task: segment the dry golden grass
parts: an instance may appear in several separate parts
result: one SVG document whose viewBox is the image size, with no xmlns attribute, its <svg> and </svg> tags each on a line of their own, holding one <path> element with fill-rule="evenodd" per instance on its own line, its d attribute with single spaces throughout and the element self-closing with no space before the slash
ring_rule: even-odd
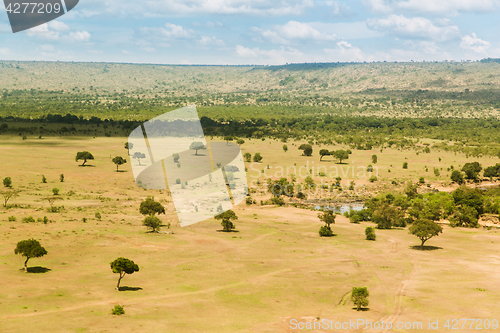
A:
<svg viewBox="0 0 500 333">
<path fill-rule="evenodd" d="M 127 172 L 117 172 L 109 157 L 125 156 L 124 138 L 55 138 L 22 140 L 17 137 L 1 136 L 0 147 L 2 158 L 1 177 L 11 176 L 16 189 L 23 189 L 23 195 L 10 203 L 31 206 L 27 208 L 0 209 L 0 256 L 2 289 L 0 293 L 1 332 L 298 332 L 290 328 L 290 320 L 313 321 L 317 318 L 338 321 L 353 319 L 392 322 L 421 321 L 426 326 L 429 318 L 444 323 L 447 318 L 495 318 L 500 300 L 500 258 L 497 254 L 500 234 L 496 231 L 445 228 L 444 233 L 425 244 L 438 248 L 431 251 L 422 251 L 411 248 L 420 242 L 406 230 L 377 230 L 377 242 L 364 241 L 364 228 L 372 223 L 352 224 L 339 215 L 333 229 L 338 236 L 320 239 L 317 232 L 321 224 L 317 218 L 317 212 L 290 207 L 282 208 L 240 205 L 235 211 L 240 218 L 236 223 L 238 233 L 222 233 L 220 224 L 213 219 L 184 228 L 178 227 L 171 202 L 166 204 L 167 214 L 160 219 L 172 222 L 173 235 L 146 233 L 137 206 L 149 193 L 163 201 L 171 199 L 164 193 L 142 190 L 135 186 L 129 163 L 121 167 Z M 395 165 L 394 171 L 381 176 L 381 182 L 388 182 L 391 176 L 416 180 L 418 166 L 437 162 L 437 156 L 385 150 L 379 157 L 379 166 Z M 286 154 L 281 149 L 283 143 L 251 140 L 243 145 L 243 151 L 261 152 L 264 158 L 262 165 L 276 166 L 283 162 L 300 165 L 305 160 L 291 144 Z M 30 260 L 29 266 L 51 269 L 45 273 L 22 273 L 22 257 L 13 255 L 16 242 L 32 237 L 38 239 L 48 251 L 47 256 Z M 122 279 L 122 285 L 142 290 L 114 291 L 117 278 L 108 264 L 120 255 L 133 260 L 140 266 L 140 271 Z M 367 286 L 370 292 L 369 311 L 354 312 L 348 294 L 353 286 Z M 39 200 L 50 193 L 54 186 L 63 192 L 65 210 L 60 213 L 47 213 L 48 203 Z M 96 158 L 91 167 L 79 167 L 73 158 L 79 150 L 90 150 Z M 464 163 L 465 157 L 442 153 L 443 165 Z M 353 151 L 352 160 L 368 164 L 372 152 Z M 21 223 L 22 217 L 30 215 L 36 218 L 47 216 L 52 223 Z M 115 303 L 123 305 L 127 314 L 113 317 L 110 312 Z M 400 169 L 405 157 L 409 158 L 411 174 L 404 174 Z M 8 216 L 17 216 L 17 222 L 7 222 Z M 48 178 L 48 184 L 41 184 L 42 173 Z M 95 212 L 101 212 L 102 221 L 94 219 Z M 60 184 L 58 177 L 63 172 L 66 181 Z"/>
</svg>

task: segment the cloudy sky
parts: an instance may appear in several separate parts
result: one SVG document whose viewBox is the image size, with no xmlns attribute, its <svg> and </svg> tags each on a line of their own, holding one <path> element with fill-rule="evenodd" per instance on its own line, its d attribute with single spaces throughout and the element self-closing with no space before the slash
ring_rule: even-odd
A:
<svg viewBox="0 0 500 333">
<path fill-rule="evenodd" d="M 500 0 L 355 0 L 351 1 L 321 0 L 80 0 L 79 6 L 57 20 L 13 35 L 4 6 L 0 11 L 0 60 L 42 60 L 184 64 L 278 64 L 304 62 L 395 61 L 476 60 L 489 57 L 500 57 Z"/>
</svg>

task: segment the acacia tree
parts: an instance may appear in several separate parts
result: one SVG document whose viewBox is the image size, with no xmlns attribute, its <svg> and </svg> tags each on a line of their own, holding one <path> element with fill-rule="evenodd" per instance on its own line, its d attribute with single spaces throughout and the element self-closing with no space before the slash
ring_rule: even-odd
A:
<svg viewBox="0 0 500 333">
<path fill-rule="evenodd" d="M 234 229 L 235 229 L 235 224 L 231 221 L 237 220 L 238 218 L 234 212 L 235 211 L 229 210 L 215 216 L 216 221 L 217 220 L 222 220 L 221 224 L 224 232 L 229 232 Z"/>
<path fill-rule="evenodd" d="M 328 210 L 318 214 L 318 218 L 321 219 L 319 220 L 325 223 L 325 225 L 321 227 L 320 226 L 319 235 L 323 237 L 328 237 L 333 236 L 333 233 L 330 226 L 331 224 L 335 224 L 335 220 L 336 216 L 331 210 Z"/>
<path fill-rule="evenodd" d="M 161 225 L 161 220 L 154 214 L 165 214 L 165 209 L 160 202 L 156 202 L 152 196 L 148 196 L 140 205 L 139 212 L 147 217 L 143 221 L 143 225 L 153 230 L 151 232 L 159 232 Z"/>
<path fill-rule="evenodd" d="M 251 154 L 247 152 L 248 153 L 246 153 L 242 156 L 244 157 L 246 162 L 250 163 L 251 161 L 252 154 L 251 156 Z"/>
<path fill-rule="evenodd" d="M 365 287 L 353 287 L 352 289 L 351 296 L 351 300 L 354 304 L 356 307 L 357 311 L 361 310 L 362 307 L 365 307 L 369 305 L 369 299 L 368 301 L 369 294 L 369 290 Z"/>
<path fill-rule="evenodd" d="M 322 159 L 324 156 L 328 156 L 331 155 L 331 152 L 326 149 L 321 149 L 319 153 L 320 155 L 320 161 L 322 161 Z"/>
<path fill-rule="evenodd" d="M 135 152 L 133 156 L 133 158 L 138 160 L 139 165 L 141 165 L 141 159 L 147 158 L 145 157 L 147 156 L 143 153 L 139 152 Z"/>
<path fill-rule="evenodd" d="M 228 143 L 232 141 L 235 139 L 231 136 L 225 136 L 224 138 L 224 142 L 225 140 L 228 146 L 230 144 Z"/>
<path fill-rule="evenodd" d="M 260 153 L 255 153 L 253 157 L 253 161 L 256 162 L 261 162 L 263 158 Z"/>
<path fill-rule="evenodd" d="M 12 189 L 6 189 L 8 190 L 4 190 L 0 191 L 0 193 L 3 197 L 4 198 L 4 202 L 3 206 L 6 207 L 7 207 L 8 201 L 13 198 L 19 196 L 19 193 L 20 191 Z"/>
<path fill-rule="evenodd" d="M 338 159 L 340 164 L 342 164 L 342 161 L 348 159 L 351 152 L 350 150 L 344 150 L 340 149 L 340 150 L 333 151 L 331 154 L 336 158 Z"/>
<path fill-rule="evenodd" d="M 83 160 L 83 162 L 81 166 L 84 166 L 88 159 L 89 160 L 94 160 L 94 156 L 89 152 L 88 151 L 85 151 L 81 152 L 77 152 L 77 154 L 75 159 L 78 163 L 79 160 Z"/>
<path fill-rule="evenodd" d="M 195 155 L 197 155 L 198 150 L 205 150 L 206 148 L 206 146 L 201 142 L 192 142 L 189 148 L 189 149 L 197 151 L 195 153 Z"/>
<path fill-rule="evenodd" d="M 119 166 L 124 164 L 128 161 L 120 156 L 115 156 L 117 157 L 113 158 L 112 162 L 116 165 L 117 169 L 117 173 L 118 171 Z"/>
<path fill-rule="evenodd" d="M 130 149 L 133 149 L 133 143 L 127 142 L 126 142 L 124 146 L 125 150 L 126 148 L 128 152 L 129 155 L 130 153 Z"/>
<path fill-rule="evenodd" d="M 112 262 L 110 264 L 113 273 L 117 273 L 119 274 L 119 278 L 117 283 L 116 290 L 120 290 L 120 284 L 121 280 L 125 275 L 126 274 L 132 274 L 135 272 L 139 271 L 139 266 L 133 262 L 133 261 L 123 257 L 121 257 L 116 259 Z"/>
<path fill-rule="evenodd" d="M 303 155 L 306 156 L 311 156 L 313 152 L 312 146 L 309 144 L 301 144 L 298 149 L 301 150 L 303 150 Z"/>
<path fill-rule="evenodd" d="M 26 258 L 24 265 L 24 271 L 27 272 L 27 263 L 30 258 L 36 258 L 41 257 L 47 254 L 46 248 L 45 250 L 38 241 L 34 239 L 27 239 L 29 240 L 24 240 L 17 243 L 16 249 L 14 250 L 15 254 L 20 254 Z"/>
<path fill-rule="evenodd" d="M 412 225 L 409 229 L 409 233 L 418 237 L 421 241 L 420 247 L 423 248 L 425 242 L 431 238 L 438 235 L 442 232 L 443 228 L 436 223 L 428 219 L 417 219 Z"/>
</svg>

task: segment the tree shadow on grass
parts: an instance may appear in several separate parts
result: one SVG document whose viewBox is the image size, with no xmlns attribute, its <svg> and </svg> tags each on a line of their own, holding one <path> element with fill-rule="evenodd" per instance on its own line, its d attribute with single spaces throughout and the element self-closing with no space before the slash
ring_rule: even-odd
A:
<svg viewBox="0 0 500 333">
<path fill-rule="evenodd" d="M 233 230 L 227 231 L 220 229 L 221 230 L 217 230 L 217 232 L 233 233 L 237 233 L 240 231 L 238 230 Z"/>
<path fill-rule="evenodd" d="M 359 311 L 361 311 L 365 312 L 370 310 L 370 308 L 366 307 L 362 307 L 358 310 L 357 307 L 354 307 L 351 309 Z"/>
<path fill-rule="evenodd" d="M 128 172 L 125 170 L 118 170 L 115 172 L 123 173 L 124 172 Z"/>
<path fill-rule="evenodd" d="M 442 249 L 442 247 L 430 246 L 425 246 L 421 247 L 420 245 L 413 245 L 415 246 L 410 246 L 409 248 L 414 250 L 425 251 L 432 251 Z"/>
<path fill-rule="evenodd" d="M 142 290 L 142 288 L 140 287 L 135 287 L 123 286 L 119 288 L 119 291 L 135 291 Z"/>
<path fill-rule="evenodd" d="M 44 267 L 38 266 L 34 266 L 36 267 L 28 267 L 27 270 L 28 273 L 46 273 L 50 271 L 51 271 L 51 269 Z M 24 271 L 24 269 L 19 269 L 22 271 Z"/>
<path fill-rule="evenodd" d="M 96 167 L 93 165 L 77 165 L 80 167 Z"/>
</svg>

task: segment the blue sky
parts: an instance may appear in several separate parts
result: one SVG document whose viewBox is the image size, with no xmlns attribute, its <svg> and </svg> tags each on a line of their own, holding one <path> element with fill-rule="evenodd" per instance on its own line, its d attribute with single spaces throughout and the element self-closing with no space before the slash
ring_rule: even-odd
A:
<svg viewBox="0 0 500 333">
<path fill-rule="evenodd" d="M 4 6 L 0 11 L 0 60 L 42 60 L 184 64 L 277 64 L 307 62 L 390 61 L 409 61 L 476 60 L 489 57 L 500 57 L 500 0 L 356 0 L 352 1 L 318 0 L 257 0 L 253 1 L 235 0 L 143 0 L 139 1 L 121 0 L 80 0 L 78 7 L 56 20 L 20 33 L 12 34 Z"/>
</svg>

